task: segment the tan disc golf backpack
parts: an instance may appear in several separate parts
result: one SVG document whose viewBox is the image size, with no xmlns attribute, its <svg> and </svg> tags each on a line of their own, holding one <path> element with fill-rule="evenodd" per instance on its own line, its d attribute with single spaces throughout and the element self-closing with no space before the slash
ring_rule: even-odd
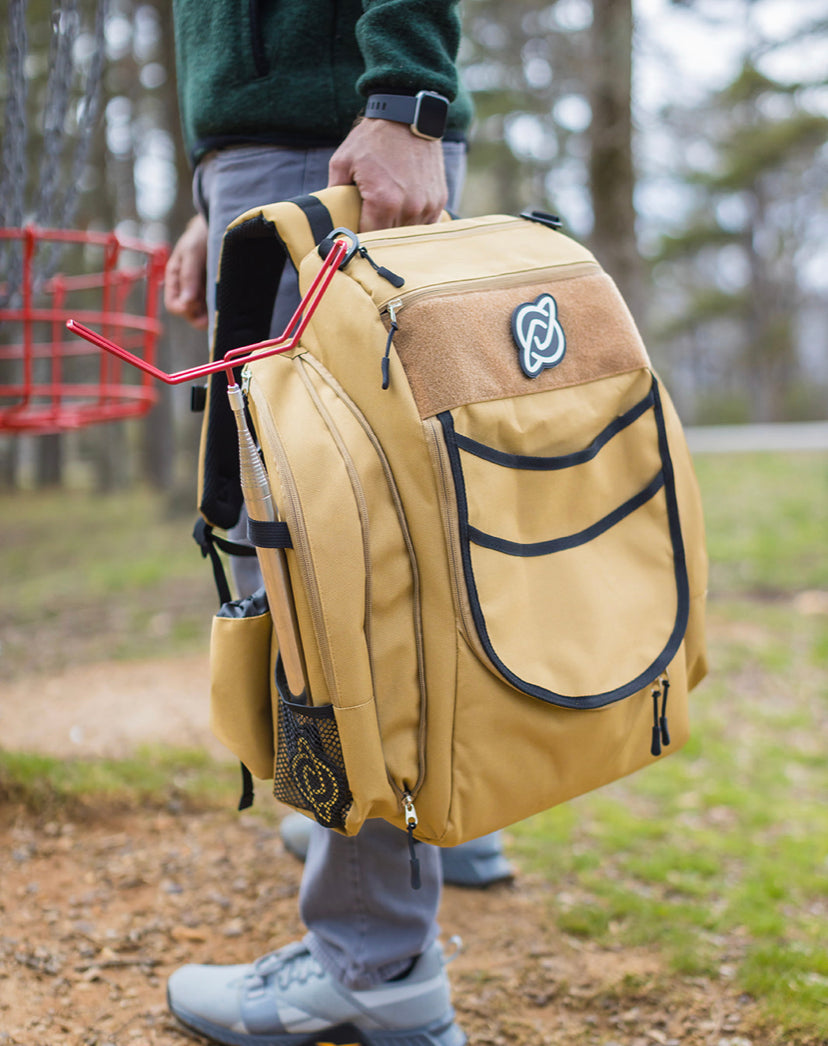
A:
<svg viewBox="0 0 828 1046">
<path fill-rule="evenodd" d="M 275 796 L 332 828 L 355 835 L 366 818 L 385 818 L 425 841 L 448 846 L 510 824 L 638 769 L 683 745 L 688 735 L 688 691 L 705 675 L 704 616 L 706 561 L 700 500 L 682 428 L 617 288 L 588 251 L 553 227 L 547 215 L 493 216 L 345 237 L 351 247 L 295 350 L 247 364 L 242 382 L 281 522 L 250 529 L 255 543 L 284 546 L 307 685 L 301 696 L 289 693 L 265 606 L 231 607 L 215 619 L 213 646 L 213 728 L 257 777 L 275 777 Z M 266 337 L 276 288 L 285 264 L 295 263 L 304 289 L 320 269 L 335 227 L 358 228 L 359 201 L 353 189 L 337 189 L 247 212 L 226 233 L 221 261 L 214 355 Z M 202 514 L 212 526 L 232 526 L 240 506 L 236 437 L 221 372 L 211 378 L 203 452 Z"/>
</svg>

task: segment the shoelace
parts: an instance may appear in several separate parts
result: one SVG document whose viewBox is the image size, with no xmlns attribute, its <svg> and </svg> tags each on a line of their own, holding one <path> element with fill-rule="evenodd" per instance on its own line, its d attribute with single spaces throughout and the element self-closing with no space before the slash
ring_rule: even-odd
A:
<svg viewBox="0 0 828 1046">
<path fill-rule="evenodd" d="M 254 962 L 252 971 L 246 975 L 247 989 L 255 991 L 263 988 L 270 982 L 275 981 L 279 989 L 286 990 L 292 983 L 304 983 L 313 977 L 321 978 L 325 975 L 302 943 L 296 942 L 277 951 L 264 956 Z"/>
</svg>

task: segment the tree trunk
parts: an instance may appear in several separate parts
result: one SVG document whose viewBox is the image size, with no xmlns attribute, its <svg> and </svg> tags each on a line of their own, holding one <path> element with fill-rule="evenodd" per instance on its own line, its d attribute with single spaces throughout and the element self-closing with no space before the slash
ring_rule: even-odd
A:
<svg viewBox="0 0 828 1046">
<path fill-rule="evenodd" d="M 36 470 L 35 483 L 38 488 L 58 487 L 62 484 L 63 476 L 63 441 L 60 432 L 36 437 Z"/>
<path fill-rule="evenodd" d="M 631 98 L 633 17 L 631 0 L 593 0 L 592 44 L 589 97 L 592 113 L 590 140 L 589 174 L 594 220 L 592 246 L 597 258 L 615 280 L 637 320 L 643 321 L 643 267 L 636 243 L 634 201 L 635 174 L 633 160 Z"/>
</svg>

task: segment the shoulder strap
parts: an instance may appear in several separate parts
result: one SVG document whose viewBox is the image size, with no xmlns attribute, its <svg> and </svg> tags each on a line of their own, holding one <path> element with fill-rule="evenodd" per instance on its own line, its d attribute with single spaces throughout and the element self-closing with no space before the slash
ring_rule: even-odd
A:
<svg viewBox="0 0 828 1046">
<path fill-rule="evenodd" d="M 286 263 L 297 268 L 302 259 L 335 227 L 358 228 L 361 204 L 356 186 L 339 186 L 289 200 L 265 205 L 245 212 L 228 227 L 224 235 L 216 291 L 217 314 L 210 360 L 221 359 L 229 350 L 267 338 L 277 290 Z M 199 457 L 199 511 L 211 525 L 226 529 L 237 523 L 242 503 L 235 424 L 226 396 L 227 381 L 223 371 L 212 375 L 208 386 Z"/>
</svg>

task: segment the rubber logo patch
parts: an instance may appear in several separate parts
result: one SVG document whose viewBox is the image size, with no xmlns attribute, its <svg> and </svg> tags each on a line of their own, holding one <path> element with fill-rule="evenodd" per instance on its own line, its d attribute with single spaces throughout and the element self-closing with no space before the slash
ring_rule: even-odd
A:
<svg viewBox="0 0 828 1046">
<path fill-rule="evenodd" d="M 513 312 L 511 324 L 512 334 L 519 351 L 519 362 L 524 373 L 531 378 L 537 377 L 543 370 L 557 366 L 563 359 L 566 349 L 565 335 L 557 316 L 557 304 L 551 295 L 544 293 L 532 302 L 519 305 Z"/>
</svg>

